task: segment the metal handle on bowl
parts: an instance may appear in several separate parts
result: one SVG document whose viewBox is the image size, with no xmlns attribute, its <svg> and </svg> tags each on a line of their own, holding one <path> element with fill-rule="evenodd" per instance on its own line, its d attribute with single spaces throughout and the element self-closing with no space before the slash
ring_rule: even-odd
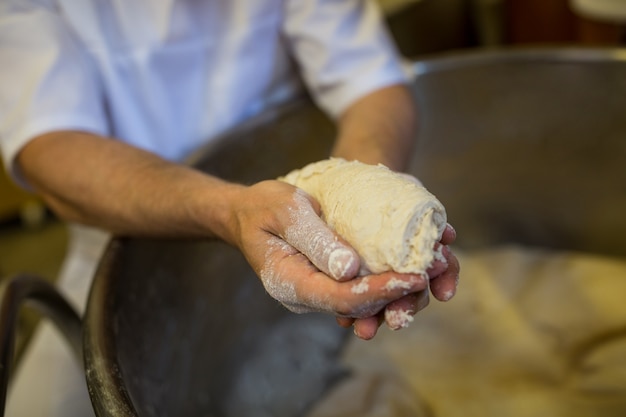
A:
<svg viewBox="0 0 626 417">
<path fill-rule="evenodd" d="M 33 275 L 21 274 L 1 281 L 0 288 L 0 416 L 4 415 L 6 396 L 13 359 L 17 321 L 20 308 L 26 303 L 33 307 L 45 317 L 51 319 L 65 337 L 77 357 L 82 361 L 82 323 L 80 317 L 76 311 L 57 290 L 54 286 L 43 279 Z"/>
</svg>

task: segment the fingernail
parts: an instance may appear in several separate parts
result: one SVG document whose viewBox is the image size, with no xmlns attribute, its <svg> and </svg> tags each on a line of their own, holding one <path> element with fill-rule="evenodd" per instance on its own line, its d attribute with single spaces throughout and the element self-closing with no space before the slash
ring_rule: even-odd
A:
<svg viewBox="0 0 626 417">
<path fill-rule="evenodd" d="M 454 294 L 454 292 L 450 290 L 450 291 L 445 292 L 443 295 L 442 301 L 448 301 L 453 298 Z"/>
<path fill-rule="evenodd" d="M 442 301 L 448 301 L 453 298 L 456 293 L 456 287 L 452 289 L 445 292 L 444 292 L 443 296 Z"/>
<path fill-rule="evenodd" d="M 354 335 L 360 339 L 366 340 L 365 339 L 362 335 L 358 333 L 356 326 L 354 326 L 353 329 Z"/>
<path fill-rule="evenodd" d="M 353 252 L 346 248 L 341 247 L 332 251 L 329 257 L 328 264 L 328 268 L 331 275 L 334 279 L 339 280 L 348 276 L 357 266 L 358 261 Z"/>
<path fill-rule="evenodd" d="M 405 310 L 393 310 L 387 309 L 384 314 L 385 316 L 385 321 L 388 327 L 393 330 L 399 330 L 403 328 L 407 328 L 414 319 L 412 312 Z"/>
</svg>

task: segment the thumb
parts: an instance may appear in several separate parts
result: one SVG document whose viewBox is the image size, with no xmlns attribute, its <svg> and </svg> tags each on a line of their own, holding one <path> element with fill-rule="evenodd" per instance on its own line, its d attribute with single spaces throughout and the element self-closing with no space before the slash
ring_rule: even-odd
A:
<svg viewBox="0 0 626 417">
<path fill-rule="evenodd" d="M 339 281 L 344 281 L 354 278 L 358 273 L 360 266 L 359 255 L 340 236 L 336 235 L 320 217 L 319 212 L 319 204 L 309 195 L 301 189 L 296 189 L 294 196 L 295 207 L 290 212 L 290 219 L 282 237 L 286 241 L 307 257 L 319 270 Z"/>
</svg>

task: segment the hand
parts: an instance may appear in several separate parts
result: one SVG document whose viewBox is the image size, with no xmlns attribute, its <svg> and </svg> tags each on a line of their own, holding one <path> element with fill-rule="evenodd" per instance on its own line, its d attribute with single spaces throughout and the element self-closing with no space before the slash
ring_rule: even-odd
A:
<svg viewBox="0 0 626 417">
<path fill-rule="evenodd" d="M 318 203 L 304 192 L 288 184 L 276 181 L 265 181 L 244 189 L 236 204 L 235 221 L 232 227 L 233 233 L 230 240 L 238 246 L 262 281 L 268 293 L 292 311 L 300 313 L 317 311 L 326 312 L 342 317 L 365 318 L 374 316 L 387 306 L 411 294 L 418 293 L 428 288 L 428 277 L 418 275 L 387 273 L 355 278 L 360 268 L 358 254 L 338 236 L 332 232 L 320 217 L 320 209 Z"/>
<path fill-rule="evenodd" d="M 412 316 L 424 308 L 429 304 L 429 297 L 428 288 L 418 292 L 410 294 L 389 304 L 380 312 L 373 316 L 365 318 L 354 318 L 338 317 L 337 322 L 343 327 L 354 325 L 354 331 L 357 336 L 363 339 L 368 340 L 374 337 L 379 326 L 385 321 L 390 328 L 395 330 L 405 327 L 412 321 Z M 436 260 L 427 272 L 430 279 L 430 290 L 435 298 L 441 301 L 448 301 L 454 296 L 458 284 L 460 268 L 459 262 L 451 251 L 449 247 L 456 239 L 456 233 L 451 225 L 447 225 L 440 242 L 436 244 L 435 250 L 440 251 L 446 261 Z"/>
</svg>

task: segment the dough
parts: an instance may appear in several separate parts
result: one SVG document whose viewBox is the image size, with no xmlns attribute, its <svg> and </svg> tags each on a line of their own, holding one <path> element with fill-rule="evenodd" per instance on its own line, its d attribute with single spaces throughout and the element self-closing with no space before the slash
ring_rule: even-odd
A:
<svg viewBox="0 0 626 417">
<path fill-rule="evenodd" d="M 361 258 L 361 275 L 391 271 L 402 273 L 424 273 L 438 254 L 433 249 L 436 242 L 440 239 L 446 225 L 446 213 L 442 204 L 414 178 L 407 175 L 394 172 L 382 165 L 375 166 L 337 158 L 333 158 L 308 165 L 279 179 L 304 190 L 320 203 L 324 220 L 357 251 Z"/>
</svg>

